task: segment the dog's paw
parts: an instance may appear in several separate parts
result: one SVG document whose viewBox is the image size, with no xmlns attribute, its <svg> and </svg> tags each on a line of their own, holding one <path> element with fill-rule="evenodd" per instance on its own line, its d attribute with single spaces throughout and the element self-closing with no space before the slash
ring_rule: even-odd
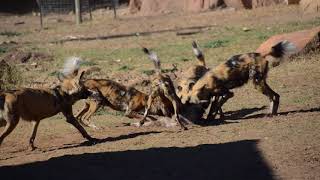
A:
<svg viewBox="0 0 320 180">
<path fill-rule="evenodd" d="M 186 131 L 184 130 L 188 130 L 189 129 L 185 126 L 183 126 L 182 125 L 181 130 Z"/>
<path fill-rule="evenodd" d="M 88 142 L 88 144 L 89 146 L 98 144 L 101 140 L 96 138 L 91 138 Z"/>
<path fill-rule="evenodd" d="M 142 125 L 142 123 L 138 122 L 134 123 L 131 123 L 130 126 L 141 127 Z"/>
<path fill-rule="evenodd" d="M 34 151 L 38 148 L 36 146 L 30 145 L 28 149 L 30 151 Z"/>
</svg>

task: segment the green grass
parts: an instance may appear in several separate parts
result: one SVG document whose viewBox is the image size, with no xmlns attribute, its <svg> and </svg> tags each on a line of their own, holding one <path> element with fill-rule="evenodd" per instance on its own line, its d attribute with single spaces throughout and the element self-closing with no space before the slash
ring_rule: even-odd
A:
<svg viewBox="0 0 320 180">
<path fill-rule="evenodd" d="M 213 40 L 215 41 L 210 41 L 206 42 L 203 46 L 205 48 L 212 48 L 225 47 L 229 41 L 230 40 Z"/>
<path fill-rule="evenodd" d="M 193 64 L 195 59 L 191 47 L 192 40 L 196 40 L 199 44 L 205 55 L 208 66 L 212 67 L 223 61 L 229 57 L 236 54 L 251 52 L 258 48 L 260 44 L 273 35 L 295 31 L 315 27 L 320 25 L 320 18 L 315 18 L 308 21 L 298 21 L 281 24 L 276 24 L 267 26 L 263 25 L 258 25 L 249 27 L 250 31 L 243 31 L 243 28 L 238 26 L 223 26 L 212 29 L 208 31 L 184 38 L 173 36 L 167 37 L 166 34 L 159 36 L 159 40 L 154 41 L 154 37 L 148 36 L 138 38 L 140 39 L 133 38 L 113 40 L 117 43 L 123 44 L 123 48 L 108 47 L 104 48 L 97 46 L 85 48 L 81 48 L 81 44 L 85 45 L 87 42 L 81 42 L 72 46 L 58 45 L 48 46 L 44 48 L 38 47 L 39 52 L 40 50 L 48 51 L 55 56 L 55 60 L 52 66 L 57 68 L 62 66 L 64 59 L 69 56 L 79 56 L 87 60 L 88 66 L 97 65 L 102 67 L 102 73 L 110 73 L 119 71 L 128 72 L 134 71 L 149 75 L 153 74 L 153 64 L 142 51 L 140 45 L 136 41 L 149 42 L 146 46 L 157 53 L 162 63 L 163 70 L 167 68 L 171 64 L 176 63 L 180 68 L 186 65 Z M 124 46 L 128 43 L 133 43 L 129 48 Z"/>
<path fill-rule="evenodd" d="M 127 65 L 123 65 L 125 66 L 122 66 L 117 70 L 122 71 L 127 71 L 135 69 L 134 68 Z"/>
<path fill-rule="evenodd" d="M 124 113 L 126 112 L 118 111 L 112 111 L 114 110 L 109 111 L 109 110 L 105 108 L 101 108 L 94 114 L 97 115 L 108 115 L 117 116 L 124 117 Z"/>
<path fill-rule="evenodd" d="M 0 36 L 8 36 L 6 37 L 20 36 L 21 34 L 22 33 L 11 31 L 2 31 L 1 33 L 0 31 Z"/>
<path fill-rule="evenodd" d="M 0 55 L 1 55 L 7 52 L 7 48 L 1 47 L 0 48 Z"/>
</svg>

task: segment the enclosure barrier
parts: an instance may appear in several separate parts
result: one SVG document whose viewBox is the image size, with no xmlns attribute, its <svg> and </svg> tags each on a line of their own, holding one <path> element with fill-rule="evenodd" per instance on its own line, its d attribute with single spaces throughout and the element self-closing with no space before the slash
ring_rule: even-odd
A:
<svg viewBox="0 0 320 180">
<path fill-rule="evenodd" d="M 82 17 L 85 13 L 89 13 L 90 19 L 91 21 L 92 19 L 92 10 L 100 8 L 103 8 L 112 7 L 114 12 L 114 18 L 118 17 L 117 16 L 116 12 L 116 8 L 119 4 L 119 0 L 37 0 L 38 8 L 39 6 L 40 18 L 40 24 L 42 28 L 43 26 L 43 17 L 50 14 L 71 14 L 69 13 L 75 14 L 75 16 L 76 24 L 80 24 L 82 21 Z"/>
</svg>

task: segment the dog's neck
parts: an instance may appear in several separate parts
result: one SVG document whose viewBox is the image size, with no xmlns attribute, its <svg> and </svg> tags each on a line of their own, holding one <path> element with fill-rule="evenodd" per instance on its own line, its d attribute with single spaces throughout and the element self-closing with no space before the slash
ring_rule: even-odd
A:
<svg viewBox="0 0 320 180">
<path fill-rule="evenodd" d="M 75 93 L 71 95 L 65 92 L 61 89 L 61 86 L 57 86 L 53 88 L 52 89 L 53 93 L 56 99 L 58 104 L 68 104 L 73 105 L 76 101 L 80 100 L 79 95 L 78 93 Z"/>
</svg>

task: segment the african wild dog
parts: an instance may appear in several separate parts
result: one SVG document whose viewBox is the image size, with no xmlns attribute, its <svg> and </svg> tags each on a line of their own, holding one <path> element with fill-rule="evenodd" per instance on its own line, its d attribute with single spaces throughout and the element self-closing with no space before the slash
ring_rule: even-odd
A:
<svg viewBox="0 0 320 180">
<path fill-rule="evenodd" d="M 91 137 L 81 125 L 77 121 L 74 117 L 72 111 L 72 105 L 78 100 L 87 98 L 91 93 L 85 89 L 82 83 L 82 76 L 87 71 L 83 69 L 79 69 L 79 58 L 70 58 L 66 64 L 63 73 L 60 77 L 60 85 L 52 89 L 46 88 L 41 89 L 25 88 L 4 92 L 0 94 L 0 120 L 3 119 L 6 121 L 6 126 L 0 137 L 0 145 L 6 137 L 15 129 L 20 119 L 34 123 L 33 124 L 33 129 L 32 134 L 29 140 L 29 147 L 33 150 L 35 149 L 34 142 L 40 121 L 44 119 L 55 115 L 61 111 L 66 118 L 67 122 L 71 124 L 81 133 L 83 137 L 87 139 L 92 143 L 96 143 L 97 139 Z"/>
<path fill-rule="evenodd" d="M 125 111 L 125 116 L 132 118 L 143 118 L 138 113 L 142 111 L 146 108 L 148 100 L 148 95 L 144 93 L 139 91 L 132 86 L 128 87 L 111 80 L 103 79 L 89 79 L 84 82 L 84 86 L 88 89 L 92 91 L 97 93 L 89 98 L 82 109 L 76 117 L 81 123 L 85 125 L 93 128 L 97 128 L 97 126 L 90 122 L 90 117 L 103 105 L 109 107 L 114 110 L 119 111 Z M 150 109 L 150 115 L 171 116 L 173 112 L 173 108 L 169 100 L 165 98 L 157 97 L 152 103 Z"/>
<path fill-rule="evenodd" d="M 182 103 L 185 104 L 188 98 L 189 93 L 194 85 L 205 73 L 209 71 L 209 69 L 206 65 L 205 58 L 203 53 L 196 42 L 194 40 L 192 43 L 192 48 L 195 55 L 198 61 L 198 64 L 191 67 L 187 69 L 187 71 L 181 75 L 182 78 L 178 81 L 177 92 L 178 97 L 180 98 Z M 214 119 L 214 118 L 218 113 L 219 111 L 220 115 L 220 118 L 223 118 L 223 113 L 221 108 L 218 108 L 214 115 L 212 115 L 212 111 L 208 113 L 206 119 Z M 211 99 L 210 102 L 205 103 L 201 103 L 204 109 L 211 109 L 211 107 L 213 103 L 212 101 L 216 99 Z M 220 97 L 216 97 L 214 98 L 218 98 Z"/>
<path fill-rule="evenodd" d="M 215 111 L 224 104 L 227 100 L 233 96 L 233 93 L 228 90 L 241 86 L 247 83 L 252 78 L 255 88 L 259 90 L 270 99 L 270 114 L 273 115 L 277 114 L 279 103 L 280 95 L 273 91 L 269 86 L 266 81 L 269 68 L 268 65 L 268 61 L 267 57 L 270 56 L 274 58 L 282 58 L 287 55 L 294 53 L 295 49 L 295 45 L 287 41 L 282 41 L 271 48 L 270 52 L 264 54 L 256 53 L 251 53 L 241 54 L 233 56 L 223 63 L 214 68 L 209 71 L 200 79 L 197 82 L 193 87 L 192 90 L 189 94 L 189 101 L 193 103 L 199 103 L 203 100 L 208 100 L 214 96 L 218 96 L 222 97 L 211 110 L 215 109 Z"/>
<path fill-rule="evenodd" d="M 195 41 L 192 42 L 193 51 L 197 58 L 198 62 L 198 64 L 196 65 L 194 65 L 189 68 L 183 73 L 182 73 L 177 85 L 177 94 L 183 103 L 185 103 L 188 96 L 189 91 L 190 91 L 195 83 L 209 70 L 206 66 L 205 59 L 203 54 L 199 47 Z"/>
<path fill-rule="evenodd" d="M 179 115 L 180 113 L 180 109 L 178 101 L 180 101 L 179 97 L 175 94 L 175 89 L 169 76 L 167 75 L 163 75 L 161 71 L 161 68 L 160 61 L 155 53 L 150 51 L 146 48 L 143 48 L 143 50 L 153 62 L 155 67 L 156 76 L 152 83 L 151 92 L 149 96 L 146 109 L 144 114 L 144 118 L 139 122 L 140 126 L 143 125 L 149 112 L 151 105 L 153 101 L 156 97 L 160 97 L 169 99 L 173 106 L 175 119 L 180 126 L 183 130 L 187 130 L 187 129 L 183 124 L 181 120 Z M 164 91 L 161 87 L 162 86 L 160 85 L 165 83 L 170 85 L 170 95 Z M 173 94 L 174 91 L 174 96 Z"/>
</svg>

